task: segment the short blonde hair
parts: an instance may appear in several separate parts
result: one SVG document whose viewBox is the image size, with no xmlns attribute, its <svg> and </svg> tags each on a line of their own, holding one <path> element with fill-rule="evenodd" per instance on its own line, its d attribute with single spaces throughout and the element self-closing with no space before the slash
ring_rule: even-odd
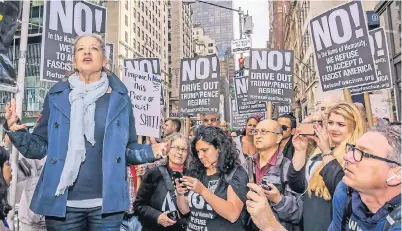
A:
<svg viewBox="0 0 402 231">
<path fill-rule="evenodd" d="M 106 45 L 104 40 L 101 35 L 95 34 L 83 34 L 85 35 L 80 35 L 76 37 L 73 43 L 73 55 L 75 56 L 76 51 L 76 47 L 79 40 L 85 37 L 89 37 L 94 38 L 99 42 L 101 47 L 100 48 L 104 57 L 109 58 L 107 57 L 106 56 Z M 104 67 L 102 67 L 102 71 L 109 75 L 112 73 L 111 71 Z M 78 71 L 74 68 L 73 70 L 69 72 L 66 76 L 68 77 L 70 76 L 77 72 Z M 68 78 L 63 79 L 66 81 L 67 81 Z"/>
<path fill-rule="evenodd" d="M 75 51 L 78 41 L 81 39 L 85 37 L 89 37 L 94 38 L 100 43 L 102 52 L 105 57 L 106 53 L 106 45 L 104 40 L 101 35 L 95 34 L 85 34 L 76 37 L 73 43 L 73 55 L 75 55 L 76 49 Z"/>
</svg>

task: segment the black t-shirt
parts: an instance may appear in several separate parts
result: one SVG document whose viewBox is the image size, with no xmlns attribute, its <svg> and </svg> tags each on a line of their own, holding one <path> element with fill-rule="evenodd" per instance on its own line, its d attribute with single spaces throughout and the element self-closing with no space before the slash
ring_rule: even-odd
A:
<svg viewBox="0 0 402 231">
<path fill-rule="evenodd" d="M 217 214 L 209 204 L 198 193 L 190 192 L 188 196 L 190 211 L 188 222 L 187 231 L 218 231 L 222 230 L 239 231 L 243 231 L 245 222 L 244 220 L 245 214 L 245 207 L 244 208 L 238 220 L 234 224 Z M 246 199 L 246 195 L 248 191 L 247 185 L 248 179 L 247 173 L 242 167 L 238 167 L 231 180 L 228 185 L 224 178 L 217 173 L 217 174 L 209 176 L 204 175 L 200 181 L 212 192 L 217 196 L 223 199 L 227 200 L 227 192 L 229 184 L 240 199 L 245 205 Z"/>
</svg>

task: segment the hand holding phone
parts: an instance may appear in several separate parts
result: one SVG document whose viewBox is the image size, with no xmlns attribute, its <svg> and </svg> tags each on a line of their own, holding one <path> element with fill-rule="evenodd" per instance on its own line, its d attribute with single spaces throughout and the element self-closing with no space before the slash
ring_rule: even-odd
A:
<svg viewBox="0 0 402 231">
<path fill-rule="evenodd" d="M 297 128 L 298 134 L 308 136 L 314 136 L 315 134 L 314 123 L 301 123 Z"/>
<path fill-rule="evenodd" d="M 177 178 L 177 180 L 178 180 L 180 184 L 184 181 L 182 181 L 183 176 L 182 173 L 177 171 L 173 171 L 172 173 L 172 177 L 171 177 L 173 182 L 175 182 Z"/>
<path fill-rule="evenodd" d="M 169 211 L 171 212 L 167 213 L 167 217 L 172 220 L 174 221 L 178 221 L 179 220 L 179 216 L 177 211 Z"/>
<path fill-rule="evenodd" d="M 253 157 L 247 157 L 246 161 L 247 163 L 247 167 L 249 179 L 249 183 L 255 183 L 255 176 L 254 165 L 254 161 Z"/>
</svg>

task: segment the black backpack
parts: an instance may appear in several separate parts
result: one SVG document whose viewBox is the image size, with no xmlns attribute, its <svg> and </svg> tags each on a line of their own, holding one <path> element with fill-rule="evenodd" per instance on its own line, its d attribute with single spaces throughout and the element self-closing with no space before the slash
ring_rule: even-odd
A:
<svg viewBox="0 0 402 231">
<path fill-rule="evenodd" d="M 383 228 L 383 231 L 387 231 L 392 228 L 401 226 L 401 204 L 395 205 L 389 205 L 386 203 L 385 205 L 389 213 L 386 218 L 386 221 Z M 346 230 L 349 223 L 350 218 L 353 212 L 352 209 L 352 195 L 353 189 L 349 187 L 347 187 L 347 198 L 345 204 L 344 211 L 342 219 L 342 231 Z"/>
</svg>

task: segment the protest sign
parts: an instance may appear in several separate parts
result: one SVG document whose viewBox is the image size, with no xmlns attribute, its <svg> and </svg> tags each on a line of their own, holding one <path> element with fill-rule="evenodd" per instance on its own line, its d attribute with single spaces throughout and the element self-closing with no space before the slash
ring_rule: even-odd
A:
<svg viewBox="0 0 402 231">
<path fill-rule="evenodd" d="M 278 112 L 278 116 L 283 116 L 281 115 L 292 113 L 292 106 L 289 104 L 274 104 L 275 110 L 276 111 Z"/>
<path fill-rule="evenodd" d="M 214 55 L 207 56 L 200 56 L 193 58 L 182 59 L 181 62 L 180 89 L 180 109 L 179 113 L 185 114 L 208 113 L 217 113 L 219 109 L 220 93 L 220 67 L 218 58 Z"/>
<path fill-rule="evenodd" d="M 249 52 L 251 48 L 251 38 L 245 38 L 243 39 L 235 40 L 231 41 L 231 44 L 232 54 L 240 54 Z"/>
<path fill-rule="evenodd" d="M 155 58 L 141 58 L 137 59 L 128 59 L 124 60 L 124 70 L 123 82 L 126 86 L 128 90 L 128 94 L 132 102 L 134 116 L 137 135 L 144 136 L 152 136 L 158 138 L 160 133 L 160 122 L 161 116 L 160 93 L 162 89 L 160 73 L 159 59 Z"/>
<path fill-rule="evenodd" d="M 377 80 L 373 57 L 371 53 L 365 15 L 361 1 L 357 0 L 336 7 L 314 18 L 310 22 L 310 27 L 321 85 L 323 92 L 353 87 L 375 83 Z"/>
<path fill-rule="evenodd" d="M 44 17 L 42 39 L 41 71 L 40 75 L 42 80 L 49 81 L 58 81 L 65 77 L 68 72 L 72 71 L 72 59 L 73 49 L 72 44 L 75 38 L 80 35 L 96 33 L 99 34 L 105 34 L 106 28 L 106 8 L 84 1 L 71 1 L 53 0 L 51 1 L 46 1 L 44 9 Z"/>
<path fill-rule="evenodd" d="M 235 93 L 237 106 L 237 110 L 239 114 L 243 114 L 261 112 L 265 112 L 266 110 L 266 103 L 248 99 L 248 85 L 249 77 L 247 76 L 242 76 L 240 77 L 236 77 L 234 78 L 235 88 Z"/>
<path fill-rule="evenodd" d="M 391 67 L 388 50 L 388 46 L 384 28 L 380 28 L 373 30 L 369 31 L 369 38 L 371 50 L 373 56 L 377 74 L 377 78 L 378 82 L 373 84 L 358 87 L 349 89 L 352 95 L 367 92 L 379 90 L 392 88 L 392 82 Z"/>
<path fill-rule="evenodd" d="M 263 119 L 265 118 L 265 112 L 250 113 L 244 114 L 239 114 L 236 107 L 236 100 L 233 99 L 232 102 L 232 112 L 231 110 L 232 115 L 231 120 L 231 125 L 234 130 L 244 129 L 246 125 L 246 120 L 250 117 L 254 115 L 256 115 Z"/>
<path fill-rule="evenodd" d="M 106 52 L 105 56 L 108 57 L 108 65 L 107 63 L 106 68 L 113 72 L 114 72 L 114 44 L 112 43 L 106 43 L 105 50 L 105 54 Z"/>
<path fill-rule="evenodd" d="M 284 102 L 291 103 L 293 95 L 293 61 L 294 63 L 293 51 L 266 48 L 268 49 L 251 49 L 250 62 L 250 75 L 248 91 L 249 97 L 252 100 L 278 102 Z"/>
<path fill-rule="evenodd" d="M 372 111 L 374 115 L 378 118 L 388 118 L 388 119 L 392 118 L 392 114 L 391 109 L 392 109 L 391 104 L 392 104 L 391 100 L 386 93 L 386 91 L 382 91 L 375 94 L 370 94 L 370 98 Z"/>
</svg>

